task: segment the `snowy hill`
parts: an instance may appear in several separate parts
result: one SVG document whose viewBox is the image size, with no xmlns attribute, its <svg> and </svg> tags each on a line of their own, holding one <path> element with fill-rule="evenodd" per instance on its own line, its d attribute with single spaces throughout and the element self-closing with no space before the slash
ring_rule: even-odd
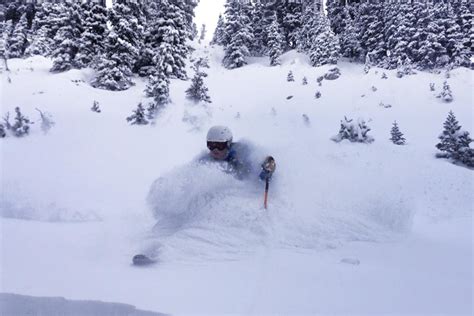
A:
<svg viewBox="0 0 474 316">
<path fill-rule="evenodd" d="M 472 109 L 472 71 L 465 68 L 453 69 L 448 80 L 455 100 L 448 104 L 435 97 L 441 90 L 446 74 L 422 73 L 397 79 L 395 72 L 373 68 L 365 76 L 362 65 L 340 62 L 341 78 L 317 82 L 332 66 L 310 67 L 308 58 L 291 50 L 282 57 L 282 66 L 270 67 L 266 58 L 253 58 L 246 67 L 229 71 L 221 67 L 223 52 L 218 48 L 198 48 L 193 57 L 208 55 L 211 63 L 206 82 L 213 102 L 207 106 L 191 104 L 184 96 L 190 81 L 171 81 L 171 103 L 153 125 L 131 126 L 126 121 L 139 102 L 147 102 L 143 92 L 146 82 L 135 77 L 136 86 L 120 93 L 91 88 L 92 70 L 74 70 L 59 74 L 50 74 L 51 61 L 42 57 L 9 60 L 10 72 L 2 72 L 2 116 L 18 107 L 34 122 L 30 135 L 23 138 L 7 137 L 0 140 L 2 159 L 0 214 L 1 228 L 1 292 L 38 296 L 62 296 L 70 299 L 112 301 L 172 314 L 265 314 L 274 313 L 297 314 L 329 313 L 362 314 L 472 314 L 472 241 L 473 181 L 472 170 L 435 157 L 438 138 L 449 110 L 453 111 L 464 129 L 474 133 Z M 236 140 L 248 139 L 258 147 L 257 159 L 271 153 L 277 160 L 277 171 L 270 186 L 269 211 L 263 210 L 263 184 L 241 182 L 212 167 L 195 166 L 189 163 L 205 149 L 205 134 L 210 126 L 218 124 L 230 126 Z M 349 119 L 365 119 L 374 142 L 370 144 L 331 141 L 345 116 Z M 160 176 L 167 180 L 159 189 L 158 205 L 178 213 L 157 214 L 161 218 L 178 214 L 178 222 L 159 228 L 173 233 L 162 235 L 153 230 L 156 220 L 147 200 L 156 197 L 153 184 Z M 159 252 L 159 264 L 139 269 L 130 265 L 133 254 L 149 249 Z M 404 134 L 408 145 L 398 147 L 390 142 L 390 128 L 395 120 Z M 55 124 L 46 135 L 41 131 L 37 109 L 51 113 Z M 94 99 L 100 103 L 101 113 L 90 111 Z M 287 82 L 288 71 L 293 71 L 295 82 Z M 301 85 L 305 75 L 309 85 Z M 430 91 L 430 83 L 435 83 L 435 91 Z"/>
</svg>

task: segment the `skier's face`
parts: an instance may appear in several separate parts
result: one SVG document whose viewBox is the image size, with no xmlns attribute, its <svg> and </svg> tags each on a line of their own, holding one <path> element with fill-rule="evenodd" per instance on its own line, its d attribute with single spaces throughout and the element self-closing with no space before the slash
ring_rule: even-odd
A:
<svg viewBox="0 0 474 316">
<path fill-rule="evenodd" d="M 210 151 L 210 155 L 215 159 L 218 160 L 222 160 L 226 158 L 228 154 L 228 150 L 227 145 L 225 142 L 208 142 L 207 146 Z"/>
<path fill-rule="evenodd" d="M 210 152 L 210 153 L 213 158 L 217 160 L 223 160 L 227 157 L 228 153 L 228 149 L 221 150 L 215 149 Z"/>
</svg>

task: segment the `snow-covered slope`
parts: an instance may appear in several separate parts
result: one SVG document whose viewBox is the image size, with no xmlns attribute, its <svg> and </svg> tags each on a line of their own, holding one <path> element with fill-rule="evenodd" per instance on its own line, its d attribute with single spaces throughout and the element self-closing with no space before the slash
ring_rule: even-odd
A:
<svg viewBox="0 0 474 316">
<path fill-rule="evenodd" d="M 365 76 L 361 65 L 340 62 L 341 78 L 318 85 L 316 79 L 332 67 L 311 68 L 306 57 L 293 51 L 283 55 L 283 66 L 269 67 L 267 59 L 253 58 L 248 66 L 231 71 L 221 68 L 222 51 L 218 48 L 197 49 L 195 56 L 208 54 L 211 62 L 207 83 L 213 103 L 206 107 L 189 103 L 183 94 L 190 82 L 172 80 L 171 97 L 173 101 L 152 126 L 129 126 L 125 119 L 144 98 L 145 81 L 137 78 L 135 87 L 120 93 L 90 88 L 91 70 L 49 74 L 50 61 L 39 57 L 10 61 L 11 73 L 2 73 L 2 115 L 20 105 L 22 112 L 37 122 L 40 117 L 35 108 L 51 113 L 56 124 L 46 135 L 41 132 L 38 121 L 26 138 L 7 137 L 1 140 L 1 292 L 121 302 L 144 309 L 176 314 L 268 313 L 427 314 L 437 313 L 466 314 L 472 313 L 472 249 L 473 171 L 435 158 L 437 138 L 449 110 L 453 110 L 463 128 L 473 133 L 472 96 L 472 71 L 464 68 L 451 71 L 449 80 L 455 101 L 447 105 L 435 97 L 445 79 L 444 74 L 421 73 L 400 79 L 393 72 L 374 68 Z M 263 186 L 257 182 L 240 182 L 213 168 L 189 164 L 205 147 L 205 133 L 214 123 L 230 126 L 236 140 L 248 139 L 258 146 L 260 157 L 271 153 L 277 160 L 277 171 L 271 184 L 268 211 L 263 210 Z M 372 144 L 333 143 L 343 117 L 365 119 L 375 140 Z M 157 203 L 182 214 L 166 228 L 172 233 L 162 234 L 154 232 L 155 216 L 145 201 L 156 196 L 151 184 L 161 176 L 166 180 Z M 131 258 L 137 251 L 158 250 L 160 263 L 143 270 L 130 265 Z M 389 141 L 391 124 L 396 120 L 407 139 L 407 146 L 395 146 Z M 94 99 L 100 102 L 101 114 L 90 111 Z M 286 76 L 291 69 L 297 81 L 287 83 Z M 309 85 L 301 85 L 302 76 L 308 77 Z M 438 91 L 428 89 L 432 81 Z M 380 79 L 384 71 L 389 79 Z M 318 90 L 322 98 L 313 97 Z"/>
</svg>

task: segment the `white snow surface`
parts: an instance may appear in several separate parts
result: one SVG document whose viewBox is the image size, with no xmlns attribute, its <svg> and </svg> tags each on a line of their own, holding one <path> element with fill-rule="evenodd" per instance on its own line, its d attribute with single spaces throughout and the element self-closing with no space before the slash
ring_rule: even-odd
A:
<svg viewBox="0 0 474 316">
<path fill-rule="evenodd" d="M 122 93 L 95 89 L 88 84 L 94 73 L 89 69 L 50 74 L 51 61 L 41 57 L 9 60 L 10 72 L 1 72 L 1 116 L 19 106 L 24 114 L 35 121 L 29 137 L 0 139 L 1 160 L 0 239 L 0 292 L 34 296 L 115 302 L 133 305 L 140 309 L 179 315 L 198 314 L 268 314 L 427 315 L 442 314 L 471 315 L 473 311 L 473 171 L 433 156 L 448 110 L 453 110 L 462 127 L 473 134 L 472 70 L 461 68 L 452 70 L 448 80 L 455 100 L 447 105 L 436 98 L 446 74 L 419 73 L 400 79 L 391 71 L 374 68 L 365 76 L 362 65 L 340 62 L 341 78 L 318 85 L 316 79 L 334 66 L 310 67 L 307 57 L 292 51 L 282 56 L 282 66 L 270 67 L 266 58 L 254 58 L 243 69 L 227 70 L 221 67 L 222 49 L 198 47 L 194 55 L 208 55 L 212 64 L 206 81 L 213 103 L 206 106 L 187 102 L 184 92 L 190 81 L 171 81 L 171 103 L 151 126 L 130 126 L 125 120 L 140 101 L 147 102 L 143 92 L 147 81 L 136 77 L 136 86 Z M 215 166 L 192 163 L 205 148 L 205 134 L 211 125 L 229 125 L 236 140 L 248 139 L 258 146 L 255 161 L 270 153 L 277 161 L 277 170 L 270 185 L 268 210 L 263 209 L 263 184 L 257 180 L 239 181 Z M 375 141 L 370 144 L 331 141 L 344 117 L 365 120 Z M 142 252 L 158 255 L 158 263 L 142 269 L 131 265 L 132 255 Z M 51 113 L 56 124 L 46 135 L 41 131 L 37 109 Z M 389 141 L 391 125 L 396 120 L 408 143 L 398 147 Z M 90 111 L 94 99 L 100 102 L 101 114 Z M 289 70 L 294 72 L 295 82 L 285 81 Z M 302 76 L 308 77 L 309 85 L 301 85 Z M 429 91 L 430 81 L 436 84 L 436 92 Z M 323 95 L 318 100 L 313 96 L 317 90 Z M 393 106 L 389 108 L 378 106 L 382 102 Z M 384 71 L 389 79 L 380 79 Z M 305 124 L 303 114 L 310 118 Z"/>
</svg>

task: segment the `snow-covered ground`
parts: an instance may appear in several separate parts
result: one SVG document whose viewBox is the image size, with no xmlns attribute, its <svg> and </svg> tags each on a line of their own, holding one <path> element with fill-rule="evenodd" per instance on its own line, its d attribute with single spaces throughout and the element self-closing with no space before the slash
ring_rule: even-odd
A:
<svg viewBox="0 0 474 316">
<path fill-rule="evenodd" d="M 249 66 L 230 71 L 221 67 L 222 51 L 217 48 L 196 51 L 195 56 L 208 52 L 211 63 L 207 83 L 213 103 L 206 107 L 186 102 L 184 91 L 191 82 L 172 80 L 171 97 L 173 101 L 152 126 L 130 126 L 125 119 L 144 98 L 145 80 L 137 79 L 137 85 L 122 93 L 94 89 L 87 83 L 93 74 L 91 70 L 75 70 L 60 74 L 48 73 L 52 61 L 40 57 L 9 61 L 11 72 L 2 72 L 1 115 L 19 105 L 23 113 L 37 122 L 27 138 L 1 138 L 0 258 L 1 262 L 0 291 L 25 295 L 63 297 L 76 300 L 96 300 L 131 304 L 141 309 L 173 314 L 400 314 L 473 314 L 473 174 L 471 170 L 434 157 L 438 135 L 449 110 L 453 110 L 463 128 L 474 133 L 472 71 L 464 68 L 452 70 L 448 79 L 455 100 L 450 105 L 436 99 L 446 75 L 422 73 L 400 79 L 393 72 L 374 68 L 365 76 L 362 65 L 340 62 L 341 78 L 318 85 L 316 79 L 332 67 L 311 68 L 306 57 L 291 51 L 283 56 L 283 66 L 269 67 L 266 59 L 253 58 Z M 246 139 L 254 143 L 262 155 L 273 154 L 278 167 L 270 187 L 269 210 L 263 210 L 263 185 L 257 182 L 240 182 L 212 167 L 192 165 L 191 161 L 205 149 L 205 134 L 210 126 L 217 124 L 231 127 L 235 140 Z M 365 119 L 375 140 L 372 144 L 333 143 L 343 117 Z M 165 237 L 153 230 L 156 219 L 146 200 L 157 198 L 166 210 L 179 212 L 178 222 Z M 130 265 L 133 254 L 151 249 L 157 250 L 159 262 L 143 269 Z M 51 113 L 56 124 L 46 135 L 42 133 L 36 108 Z M 395 146 L 388 140 L 394 119 L 407 139 L 407 146 Z M 90 111 L 94 99 L 100 102 L 101 114 Z M 159 178 L 165 179 L 158 191 L 151 185 Z M 286 75 L 292 69 L 296 82 L 286 82 Z M 302 76 L 308 77 L 309 85 L 301 85 Z M 428 88 L 431 82 L 435 83 L 435 93 Z M 309 116 L 309 124 L 305 123 L 302 114 Z M 389 79 L 380 79 L 384 71 Z M 322 98 L 313 97 L 320 90 Z"/>
</svg>

